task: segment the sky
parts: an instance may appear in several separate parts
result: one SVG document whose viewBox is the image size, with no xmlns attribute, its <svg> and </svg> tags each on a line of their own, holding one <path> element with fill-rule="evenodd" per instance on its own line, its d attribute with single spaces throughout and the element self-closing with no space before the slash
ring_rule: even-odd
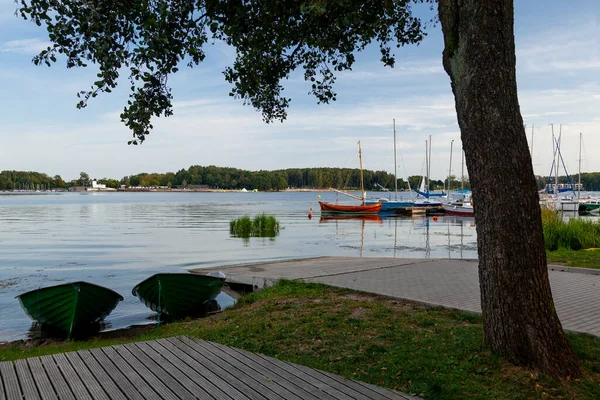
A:
<svg viewBox="0 0 600 400">
<path fill-rule="evenodd" d="M 357 141 L 361 140 L 364 169 L 394 171 L 393 142 L 393 118 L 396 122 L 398 178 L 424 174 L 425 144 L 431 134 L 431 179 L 442 179 L 449 174 L 461 176 L 461 142 L 449 80 L 441 65 L 443 42 L 440 25 L 431 29 L 421 45 L 395 49 L 396 67 L 383 67 L 376 46 L 358 54 L 354 69 L 340 74 L 336 83 L 337 101 L 329 105 L 317 104 L 317 99 L 307 94 L 311 87 L 297 73 L 284 83 L 286 94 L 292 99 L 286 122 L 265 124 L 260 113 L 228 95 L 230 89 L 221 72 L 235 59 L 233 50 L 220 43 L 208 47 L 207 59 L 195 69 L 183 68 L 170 78 L 174 97 L 174 116 L 154 120 L 154 129 L 142 146 L 127 146 L 131 134 L 118 118 L 128 98 L 128 84 L 92 100 L 86 109 L 77 110 L 77 92 L 90 88 L 97 71 L 92 67 L 67 70 L 64 59 L 50 67 L 32 65 L 31 58 L 48 45 L 47 30 L 13 15 L 17 5 L 9 0 L 0 1 L 0 170 L 21 170 L 42 172 L 68 180 L 77 178 L 82 170 L 94 178 L 116 178 L 143 172 L 173 172 L 194 165 L 226 166 L 249 170 L 267 170 L 309 167 L 358 167 Z M 568 173 L 573 175 L 578 171 L 580 132 L 582 139 L 581 172 L 600 172 L 600 2 L 596 0 L 515 0 L 515 31 L 519 101 L 531 148 L 533 126 L 533 164 L 536 175 L 549 175 L 552 163 L 552 123 L 556 134 L 562 132 L 561 151 Z"/>
</svg>

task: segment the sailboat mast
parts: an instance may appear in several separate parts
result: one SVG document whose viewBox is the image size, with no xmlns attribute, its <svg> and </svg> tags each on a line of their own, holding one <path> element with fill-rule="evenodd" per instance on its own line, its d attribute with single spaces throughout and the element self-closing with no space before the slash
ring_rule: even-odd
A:
<svg viewBox="0 0 600 400">
<path fill-rule="evenodd" d="M 426 169 L 425 186 L 425 190 L 428 194 L 429 190 L 429 163 L 428 159 L 429 157 L 428 152 L 429 148 L 428 144 L 428 140 L 426 140 L 426 156 L 425 165 Z"/>
<path fill-rule="evenodd" d="M 461 150 L 462 161 L 461 168 L 461 190 L 463 193 L 464 196 L 464 150 Z"/>
<path fill-rule="evenodd" d="M 366 195 L 365 191 L 364 190 L 363 169 L 362 164 L 362 153 L 360 143 L 360 141 L 358 141 L 359 155 L 360 175 L 362 199 L 362 205 L 365 205 Z"/>
<path fill-rule="evenodd" d="M 549 124 L 551 125 L 552 138 L 553 150 L 553 165 L 557 164 L 556 163 L 556 158 L 557 150 L 558 150 L 556 146 L 557 142 L 555 138 L 553 127 L 553 124 Z M 556 178 L 555 177 L 555 182 L 554 193 L 552 193 L 556 195 L 558 194 L 558 190 L 557 173 L 554 169 L 551 171 L 551 175 L 554 174 Z"/>
<path fill-rule="evenodd" d="M 395 119 L 393 119 L 393 123 L 394 143 L 394 175 L 395 181 L 394 179 L 395 193 L 395 199 L 397 202 L 398 198 L 398 188 L 397 183 L 398 185 L 397 174 L 397 163 L 396 156 L 397 158 L 396 143 L 396 134 L 395 123 Z"/>
<path fill-rule="evenodd" d="M 560 146 L 562 134 L 562 124 L 560 124 L 559 127 L 559 133 L 557 141 L 556 154 L 556 194 L 558 198 L 559 191 L 558 187 L 559 183 L 559 173 L 560 153 Z"/>
<path fill-rule="evenodd" d="M 447 190 L 449 195 L 450 189 L 450 180 L 451 172 L 452 160 L 453 144 L 454 140 L 452 140 L 451 143 L 450 161 L 449 167 L 448 180 L 448 185 Z"/>
<path fill-rule="evenodd" d="M 582 139 L 582 133 L 580 132 L 579 151 L 579 157 L 578 176 L 578 200 L 580 199 L 581 185 L 581 159 Z"/>
</svg>

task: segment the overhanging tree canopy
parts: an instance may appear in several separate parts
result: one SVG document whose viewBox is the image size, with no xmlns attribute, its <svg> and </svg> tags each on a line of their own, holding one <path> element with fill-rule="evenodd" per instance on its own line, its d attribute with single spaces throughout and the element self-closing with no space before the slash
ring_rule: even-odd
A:
<svg viewBox="0 0 600 400">
<path fill-rule="evenodd" d="M 46 25 L 53 45 L 34 59 L 37 64 L 52 64 L 60 53 L 67 57 L 67 67 L 84 66 L 91 62 L 99 67 L 98 79 L 89 91 L 80 92 L 82 108 L 90 98 L 113 89 L 122 70 L 129 71 L 132 94 L 120 118 L 133 132 L 133 143 L 142 142 L 151 129 L 151 116 L 172 115 L 171 94 L 166 80 L 183 61 L 193 67 L 205 58 L 203 46 L 215 39 L 222 39 L 237 50 L 235 62 L 225 72 L 225 78 L 233 84 L 232 95 L 261 110 L 265 121 L 285 120 L 289 99 L 282 95 L 281 83 L 293 70 L 302 69 L 314 95 L 324 104 L 335 99 L 333 85 L 336 73 L 352 68 L 355 53 L 371 42 L 379 43 L 383 65 L 394 66 L 394 57 L 389 46 L 417 43 L 424 37 L 423 22 L 411 13 L 411 0 L 269 0 L 247 1 L 185 0 L 87 0 L 21 0 L 21 17 Z M 438 10 L 445 41 L 443 64 L 450 78 L 473 191 L 478 238 L 479 266 L 485 339 L 487 344 L 515 363 L 536 366 L 558 378 L 575 377 L 580 374 L 578 363 L 565 338 L 553 304 L 548 277 L 537 191 L 517 97 L 513 27 L 514 13 L 512 0 L 438 0 Z"/>
</svg>

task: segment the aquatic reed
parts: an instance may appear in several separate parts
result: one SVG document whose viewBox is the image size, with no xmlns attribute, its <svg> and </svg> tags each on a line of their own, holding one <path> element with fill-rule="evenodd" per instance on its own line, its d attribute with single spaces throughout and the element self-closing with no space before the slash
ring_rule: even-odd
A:
<svg viewBox="0 0 600 400">
<path fill-rule="evenodd" d="M 555 251 L 561 248 L 577 250 L 600 247 L 600 223 L 580 218 L 571 218 L 565 222 L 558 213 L 550 210 L 542 210 L 542 221 L 544 232 L 544 238 L 545 248 L 550 251 Z"/>
<path fill-rule="evenodd" d="M 273 216 L 263 214 L 259 214 L 252 219 L 248 216 L 244 216 L 238 219 L 230 221 L 230 234 L 236 237 L 246 238 L 255 237 L 269 237 L 274 238 L 279 234 L 280 224 L 278 220 Z"/>
</svg>

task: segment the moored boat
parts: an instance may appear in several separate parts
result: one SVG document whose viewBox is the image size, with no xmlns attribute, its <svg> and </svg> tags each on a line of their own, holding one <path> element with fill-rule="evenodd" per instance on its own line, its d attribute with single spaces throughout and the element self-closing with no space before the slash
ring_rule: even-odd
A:
<svg viewBox="0 0 600 400">
<path fill-rule="evenodd" d="M 204 305 L 209 301 L 214 299 L 221 291 L 226 278 L 188 273 L 159 273 L 150 277 L 136 285 L 132 290 L 132 294 L 137 297 L 149 308 L 159 314 L 159 318 L 163 314 L 173 319 L 177 319 L 202 314 L 205 309 Z"/>
<path fill-rule="evenodd" d="M 415 189 L 415 192 L 420 196 L 414 201 L 413 210 L 417 210 L 422 213 L 423 211 L 428 214 L 444 213 L 444 209 L 442 201 L 435 198 L 447 197 L 443 190 L 441 193 L 434 193 L 429 191 L 430 181 L 429 176 L 431 157 L 431 134 L 429 137 L 429 141 L 426 141 L 426 175 L 423 176 L 419 190 Z"/>
<path fill-rule="evenodd" d="M 582 214 L 598 213 L 600 210 L 600 199 L 592 199 L 590 200 L 584 201 L 580 201 L 579 206 L 579 213 Z"/>
<path fill-rule="evenodd" d="M 370 205 L 380 203 L 381 205 L 380 211 L 383 212 L 406 213 L 411 213 L 415 201 L 409 200 L 398 200 L 398 185 L 397 172 L 396 149 L 396 138 L 395 119 L 393 120 L 394 154 L 394 200 L 386 198 L 380 198 L 375 201 L 366 201 L 365 204 Z M 384 189 L 381 185 L 377 185 Z M 410 184 L 409 187 L 410 190 Z"/>
<path fill-rule="evenodd" d="M 465 216 L 470 217 L 474 216 L 474 211 L 473 206 L 471 202 L 456 201 L 443 206 L 446 215 Z"/>
<path fill-rule="evenodd" d="M 421 199 L 423 198 L 419 198 L 414 201 L 413 210 L 418 210 L 425 213 L 429 214 L 444 213 L 444 207 L 442 202 L 440 201 L 427 198 Z"/>
<path fill-rule="evenodd" d="M 362 201 L 361 204 L 356 206 L 352 205 L 342 205 L 335 203 L 319 202 L 320 208 L 322 213 L 340 213 L 361 214 L 378 213 L 383 205 L 380 203 L 370 204 L 366 204 L 366 195 L 364 187 L 362 164 L 362 151 L 359 140 L 358 144 L 359 152 L 360 178 L 361 184 L 361 197 L 355 196 L 355 195 L 337 190 L 334 191 Z"/>
<path fill-rule="evenodd" d="M 120 294 L 110 289 L 90 283 L 81 281 L 41 288 L 22 294 L 16 297 L 19 301 L 26 314 L 40 325 L 52 328 L 65 334 L 69 339 L 78 332 L 88 330 L 92 325 L 101 321 L 106 318 L 123 298 Z"/>
<path fill-rule="evenodd" d="M 362 214 L 371 214 L 379 212 L 382 206 L 381 203 L 370 204 L 360 205 L 345 205 L 322 202 L 319 202 L 320 206 L 322 212 L 333 213 L 339 213 Z"/>
</svg>

